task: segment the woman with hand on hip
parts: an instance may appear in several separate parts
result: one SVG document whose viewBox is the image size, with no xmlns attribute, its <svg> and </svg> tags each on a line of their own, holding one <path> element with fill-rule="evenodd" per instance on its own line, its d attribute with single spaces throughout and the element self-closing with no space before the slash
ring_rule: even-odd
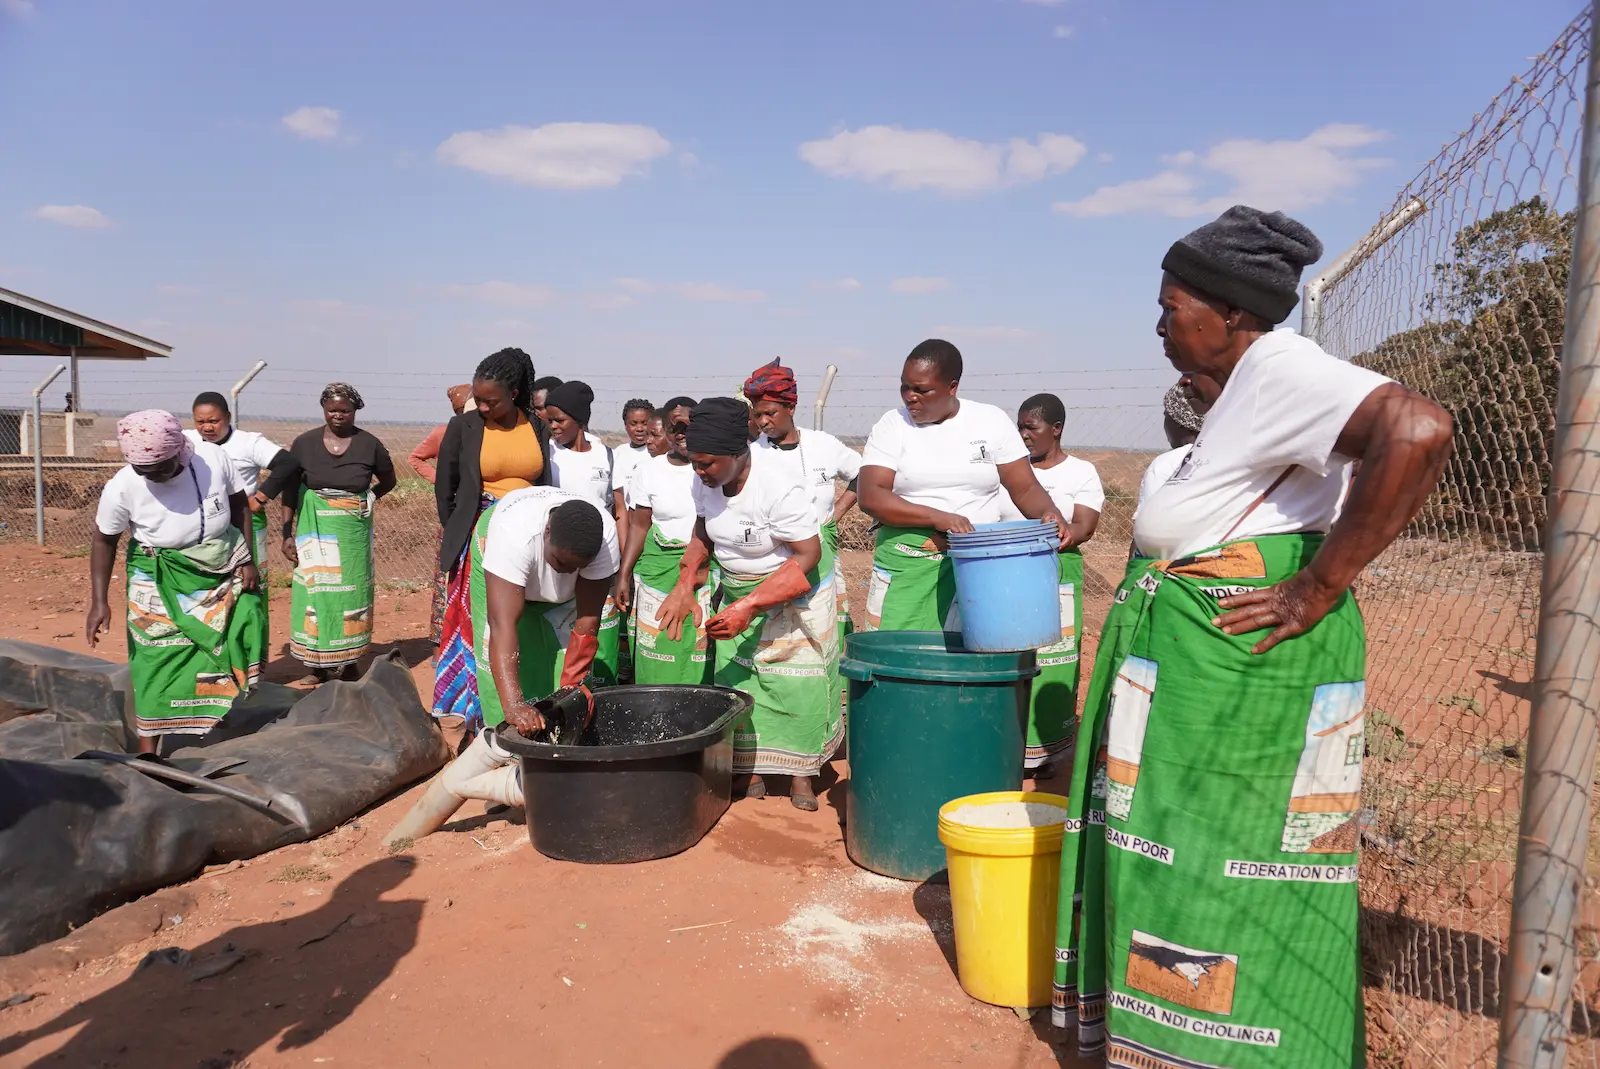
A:
<svg viewBox="0 0 1600 1069">
<path fill-rule="evenodd" d="M 686 436 L 693 405 L 689 398 L 676 398 L 658 415 L 669 450 L 663 455 L 650 457 L 638 464 L 629 485 L 629 521 L 613 598 L 620 611 L 629 618 L 633 643 L 633 667 L 635 684 L 702 684 L 710 682 L 713 668 L 702 622 L 710 616 L 711 585 L 704 573 L 696 576 L 693 590 L 700 623 L 685 621 L 676 639 L 663 630 L 658 614 L 676 584 L 683 555 L 694 535 L 697 518 L 693 488 L 698 481 L 688 455 Z"/>
<path fill-rule="evenodd" d="M 791 801 L 796 808 L 814 812 L 818 806 L 812 779 L 837 750 L 843 731 L 838 685 L 838 640 L 832 579 L 820 573 L 821 537 L 810 490 L 763 450 L 752 449 L 748 440 L 749 408 L 736 398 L 708 398 L 695 409 L 687 431 L 687 447 L 698 482 L 693 488 L 697 519 L 695 533 L 682 557 L 677 581 L 659 616 L 669 637 L 676 637 L 689 619 L 699 623 L 702 611 L 694 589 L 713 554 L 720 566 L 719 612 L 706 621 L 706 633 L 716 641 L 715 683 L 745 691 L 755 701 L 751 714 L 734 729 L 734 772 L 751 774 L 747 797 L 765 797 L 767 775 L 792 776 Z"/>
<path fill-rule="evenodd" d="M 470 388 L 475 405 L 449 422 L 439 450 L 435 494 L 441 529 L 439 564 L 444 577 L 444 595 L 436 601 L 438 649 L 432 710 L 434 717 L 461 717 L 468 733 L 483 725 L 473 625 L 475 607 L 472 600 L 474 530 L 487 510 L 513 491 L 549 482 L 549 439 L 543 422 L 531 411 L 535 370 L 531 359 L 523 350 L 507 347 L 481 360 Z"/>
<path fill-rule="evenodd" d="M 145 410 L 118 421 L 118 444 L 126 463 L 103 487 L 97 511 L 90 558 L 90 600 L 84 635 L 92 649 L 110 626 L 109 582 L 122 532 L 130 533 L 126 615 L 129 661 L 139 752 L 156 754 L 162 735 L 205 733 L 226 716 L 234 701 L 258 683 L 264 652 L 265 627 L 258 574 L 245 533 L 250 510 L 234 461 L 217 445 L 186 440 L 180 420 L 163 410 Z"/>
<path fill-rule="evenodd" d="M 326 426 L 299 435 L 289 449 L 301 468 L 286 490 L 283 552 L 295 566 L 291 595 L 291 653 L 313 670 L 299 682 L 317 684 L 336 677 L 356 679 L 356 663 L 371 641 L 375 592 L 373 569 L 373 503 L 395 488 L 397 480 L 392 458 L 380 440 L 356 425 L 356 414 L 365 404 L 359 392 L 348 383 L 330 383 L 319 397 Z"/>
<path fill-rule="evenodd" d="M 951 343 L 933 338 L 918 345 L 905 359 L 900 380 L 904 407 L 884 415 L 873 428 L 864 450 L 858 484 L 860 509 L 877 522 L 873 571 L 868 592 L 867 630 L 959 630 L 953 565 L 946 555 L 948 533 L 973 531 L 975 524 L 1000 521 L 1001 501 L 1008 496 L 1025 518 L 1053 521 L 1062 545 L 1070 543 L 1071 528 L 1036 478 L 1014 421 L 998 407 L 957 396 L 964 363 L 960 353 Z"/>
<path fill-rule="evenodd" d="M 1239 1065 L 1304 1069 L 1340 1069 L 1365 1064 L 1357 894 L 1366 667 L 1364 627 L 1349 587 L 1359 573 L 1401 533 L 1421 508 L 1448 455 L 1452 426 L 1440 406 L 1371 371 L 1335 358 L 1293 331 L 1272 329 L 1295 307 L 1301 270 L 1321 257 L 1322 245 L 1304 225 L 1280 213 L 1237 206 L 1172 245 L 1162 263 L 1157 331 L 1176 370 L 1209 375 L 1223 389 L 1180 468 L 1142 502 L 1134 528 L 1135 550 L 1101 635 L 1067 795 L 1071 812 L 1063 842 L 1054 1018 L 1077 1026 L 1080 1049 L 1107 1047 L 1111 1064 Z"/>
</svg>

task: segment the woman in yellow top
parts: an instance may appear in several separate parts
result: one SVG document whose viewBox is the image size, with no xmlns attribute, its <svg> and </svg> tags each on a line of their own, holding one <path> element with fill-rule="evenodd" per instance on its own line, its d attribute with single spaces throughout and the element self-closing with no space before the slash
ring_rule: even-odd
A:
<svg viewBox="0 0 1600 1069">
<path fill-rule="evenodd" d="M 438 458 L 435 491 L 442 531 L 440 569 L 448 569 L 447 594 L 437 632 L 441 635 L 437 658 L 433 713 L 435 717 L 462 717 L 469 732 L 482 727 L 483 715 L 478 693 L 470 592 L 471 556 L 478 541 L 472 537 L 480 516 L 504 495 L 521 488 L 549 483 L 549 436 L 544 422 L 533 411 L 535 372 L 531 358 L 520 349 L 506 348 L 484 359 L 477 367 L 472 387 L 476 408 L 453 418 L 447 427 Z"/>
</svg>

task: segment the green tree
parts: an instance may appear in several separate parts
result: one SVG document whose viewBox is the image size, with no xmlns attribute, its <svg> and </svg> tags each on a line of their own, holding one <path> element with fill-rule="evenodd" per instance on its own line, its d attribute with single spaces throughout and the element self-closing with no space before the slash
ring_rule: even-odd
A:
<svg viewBox="0 0 1600 1069">
<path fill-rule="evenodd" d="M 1476 536 L 1506 549 L 1538 549 L 1544 523 L 1566 297 L 1576 212 L 1558 213 L 1538 196 L 1495 212 L 1455 233 L 1447 257 L 1432 267 L 1432 285 L 1420 303 L 1428 319 L 1421 326 L 1393 335 L 1355 360 L 1424 393 L 1448 409 L 1455 421 L 1454 450 L 1440 487 L 1418 521 L 1423 529 Z"/>
</svg>

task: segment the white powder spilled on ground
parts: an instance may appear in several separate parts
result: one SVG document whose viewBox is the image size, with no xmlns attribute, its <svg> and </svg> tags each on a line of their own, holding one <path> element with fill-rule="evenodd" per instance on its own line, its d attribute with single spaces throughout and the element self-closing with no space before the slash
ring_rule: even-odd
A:
<svg viewBox="0 0 1600 1069">
<path fill-rule="evenodd" d="M 806 895 L 785 921 L 776 927 L 771 945 L 757 937 L 758 945 L 769 954 L 778 952 L 774 960 L 801 967 L 828 988 L 849 992 L 856 1005 L 890 1001 L 903 984 L 902 963 L 920 942 L 932 949 L 938 940 L 928 923 L 920 919 L 911 898 L 918 885 L 856 871 L 835 874 L 810 883 Z"/>
<path fill-rule="evenodd" d="M 1036 802 L 996 802 L 998 803 L 964 805 L 949 813 L 947 818 L 950 822 L 970 827 L 997 829 L 1016 829 L 1064 824 L 1069 817 L 1068 811 L 1056 805 Z"/>
</svg>

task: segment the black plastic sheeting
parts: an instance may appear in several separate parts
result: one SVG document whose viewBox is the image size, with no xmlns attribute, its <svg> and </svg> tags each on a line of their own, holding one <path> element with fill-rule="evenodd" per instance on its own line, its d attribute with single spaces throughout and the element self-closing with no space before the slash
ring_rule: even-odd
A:
<svg viewBox="0 0 1600 1069">
<path fill-rule="evenodd" d="M 175 739 L 163 763 L 178 778 L 200 777 L 258 800 L 253 804 L 142 773 L 115 759 L 136 751 L 127 666 L 32 644 L 0 642 L 0 945 L 0 954 L 12 954 L 59 937 L 107 909 L 192 876 L 206 865 L 241 859 L 325 833 L 370 805 L 439 769 L 449 753 L 402 662 L 380 658 L 360 681 L 328 683 L 309 693 L 264 683 L 207 735 Z M 96 750 L 107 758 L 81 757 Z"/>
</svg>

